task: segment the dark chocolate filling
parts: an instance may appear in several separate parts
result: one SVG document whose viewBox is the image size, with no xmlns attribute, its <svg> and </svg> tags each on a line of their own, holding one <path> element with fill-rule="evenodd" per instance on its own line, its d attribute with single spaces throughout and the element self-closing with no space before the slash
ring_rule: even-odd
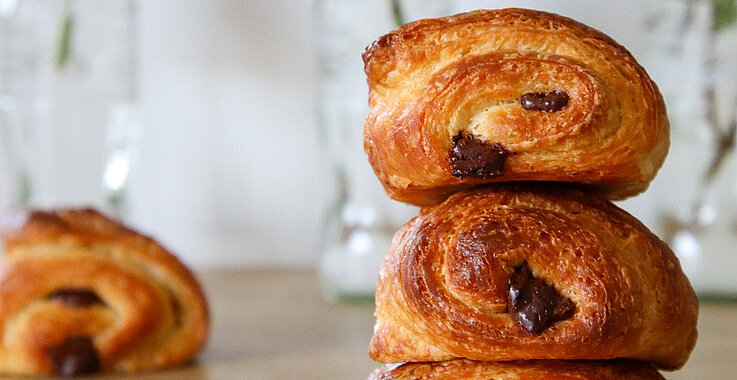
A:
<svg viewBox="0 0 737 380">
<path fill-rule="evenodd" d="M 82 308 L 103 303 L 96 293 L 88 289 L 73 289 L 60 289 L 53 292 L 48 295 L 48 298 L 55 301 L 60 302 L 68 306 L 76 308 Z"/>
<path fill-rule="evenodd" d="M 522 327 L 536 335 L 540 334 L 548 327 L 556 322 L 568 319 L 573 316 L 576 307 L 571 300 L 559 294 L 553 286 L 538 278 L 535 278 L 526 263 L 522 265 L 516 268 L 509 281 L 509 296 L 508 307 L 516 322 Z"/>
<path fill-rule="evenodd" d="M 449 153 L 452 175 L 458 178 L 472 177 L 489 178 L 493 178 L 502 175 L 504 171 L 504 166 L 508 153 L 501 144 L 493 143 L 489 143 L 476 139 L 470 135 L 459 134 L 453 138 L 453 146 Z"/>
<path fill-rule="evenodd" d="M 48 349 L 47 352 L 53 364 L 53 368 L 54 374 L 64 377 L 72 377 L 100 372 L 100 361 L 92 340 L 89 336 L 73 336 L 68 338 L 64 341 Z"/>
<path fill-rule="evenodd" d="M 167 290 L 168 296 L 172 310 L 174 318 L 174 322 L 177 327 L 182 327 L 182 309 L 181 305 L 176 296 L 174 292 L 168 289 Z"/>
<path fill-rule="evenodd" d="M 565 107 L 569 101 L 569 97 L 566 92 L 559 90 L 543 93 L 527 93 L 521 96 L 520 101 L 521 106 L 525 109 L 528 110 L 540 111 L 550 113 L 559 111 Z"/>
</svg>

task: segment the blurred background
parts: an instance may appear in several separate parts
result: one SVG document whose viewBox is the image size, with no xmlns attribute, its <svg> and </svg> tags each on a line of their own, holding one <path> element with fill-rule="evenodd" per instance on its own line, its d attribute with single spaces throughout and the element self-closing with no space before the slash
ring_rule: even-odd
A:
<svg viewBox="0 0 737 380">
<path fill-rule="evenodd" d="M 737 105 L 737 37 L 734 1 L 677 0 L 592 2 L 584 0 L 534 1 L 434 0 L 430 1 L 274 0 L 155 0 L 143 1 L 105 0 L 0 0 L 0 206 L 56 207 L 91 204 L 158 238 L 197 269 L 242 267 L 319 268 L 326 295 L 336 297 L 371 294 L 377 267 L 392 234 L 417 210 L 387 200 L 362 153 L 361 131 L 367 96 L 360 57 L 364 47 L 402 22 L 480 8 L 523 7 L 559 12 L 603 31 L 630 49 L 658 83 L 667 100 L 673 130 L 671 152 L 659 176 L 645 195 L 620 203 L 671 244 L 702 294 L 736 295 L 737 279 L 732 268 L 737 267 L 737 164 L 732 153 Z"/>
</svg>

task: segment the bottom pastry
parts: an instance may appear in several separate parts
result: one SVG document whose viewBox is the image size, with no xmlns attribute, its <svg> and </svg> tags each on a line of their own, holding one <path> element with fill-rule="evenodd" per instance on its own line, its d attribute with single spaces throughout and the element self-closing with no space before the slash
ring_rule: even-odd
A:
<svg viewBox="0 0 737 380">
<path fill-rule="evenodd" d="M 557 380 L 665 380 L 651 365 L 636 361 L 628 360 L 588 361 L 569 361 L 547 360 L 507 362 L 479 362 L 467 360 L 451 360 L 451 361 L 428 363 L 411 363 L 384 365 L 372 373 L 368 380 L 425 380 L 456 379 L 531 380 L 536 379 Z"/>
</svg>

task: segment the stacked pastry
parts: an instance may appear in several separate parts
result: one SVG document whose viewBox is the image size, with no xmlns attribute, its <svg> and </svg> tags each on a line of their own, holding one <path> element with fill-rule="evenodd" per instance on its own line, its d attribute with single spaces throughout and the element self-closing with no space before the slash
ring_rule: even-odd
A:
<svg viewBox="0 0 737 380">
<path fill-rule="evenodd" d="M 567 18 L 535 11 L 511 9 L 496 11 L 480 11 L 408 24 L 378 39 L 364 54 L 371 110 L 365 125 L 365 148 L 374 170 L 392 199 L 426 207 L 397 233 L 380 270 L 376 299 L 377 324 L 370 346 L 370 357 L 382 363 L 404 363 L 384 366 L 371 376 L 378 379 L 662 379 L 655 368 L 677 369 L 685 363 L 696 342 L 697 299 L 673 252 L 634 217 L 609 202 L 643 192 L 664 161 L 669 145 L 669 127 L 662 98 L 654 83 L 627 50 L 602 33 Z"/>
</svg>

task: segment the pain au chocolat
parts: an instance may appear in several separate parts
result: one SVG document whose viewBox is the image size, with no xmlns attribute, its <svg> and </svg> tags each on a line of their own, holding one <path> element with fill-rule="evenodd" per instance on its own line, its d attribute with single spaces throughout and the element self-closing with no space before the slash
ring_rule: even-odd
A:
<svg viewBox="0 0 737 380">
<path fill-rule="evenodd" d="M 396 234 L 380 271 L 376 299 L 377 324 L 370 346 L 370 358 L 384 363 L 440 361 L 462 358 L 481 361 L 498 361 L 540 359 L 602 359 L 625 358 L 648 362 L 664 369 L 676 369 L 684 364 L 695 344 L 698 304 L 695 294 L 672 251 L 636 219 L 610 202 L 576 190 L 554 185 L 530 183 L 499 185 L 454 194 L 441 204 L 424 208 Z"/>
<path fill-rule="evenodd" d="M 635 361 L 623 360 L 599 361 L 557 361 L 553 360 L 539 361 L 495 362 L 478 362 L 467 360 L 453 360 L 445 362 L 415 363 L 408 363 L 397 365 L 385 365 L 376 370 L 368 380 L 472 380 L 483 379 L 506 380 L 617 380 L 665 380 L 651 365 Z"/>
<path fill-rule="evenodd" d="M 419 205 L 430 205 L 441 201 L 454 192 L 486 183 L 512 181 L 558 181 L 584 184 L 590 191 L 611 199 L 621 199 L 644 191 L 664 161 L 669 147 L 669 126 L 662 97 L 657 87 L 628 51 L 606 35 L 571 19 L 548 13 L 518 9 L 477 11 L 444 18 L 417 21 L 406 25 L 380 38 L 367 49 L 363 56 L 369 89 L 370 112 L 365 122 L 364 147 L 373 168 L 390 197 L 403 202 Z"/>
<path fill-rule="evenodd" d="M 54 374 L 68 377 L 99 372 L 132 372 L 173 367 L 189 360 L 204 346 L 208 332 L 208 312 L 202 291 L 193 275 L 180 261 L 151 239 L 134 232 L 92 210 L 65 210 L 56 212 L 26 211 L 8 213 L 0 216 L 0 234 L 4 243 L 4 254 L 0 261 L 0 374 Z"/>
</svg>

